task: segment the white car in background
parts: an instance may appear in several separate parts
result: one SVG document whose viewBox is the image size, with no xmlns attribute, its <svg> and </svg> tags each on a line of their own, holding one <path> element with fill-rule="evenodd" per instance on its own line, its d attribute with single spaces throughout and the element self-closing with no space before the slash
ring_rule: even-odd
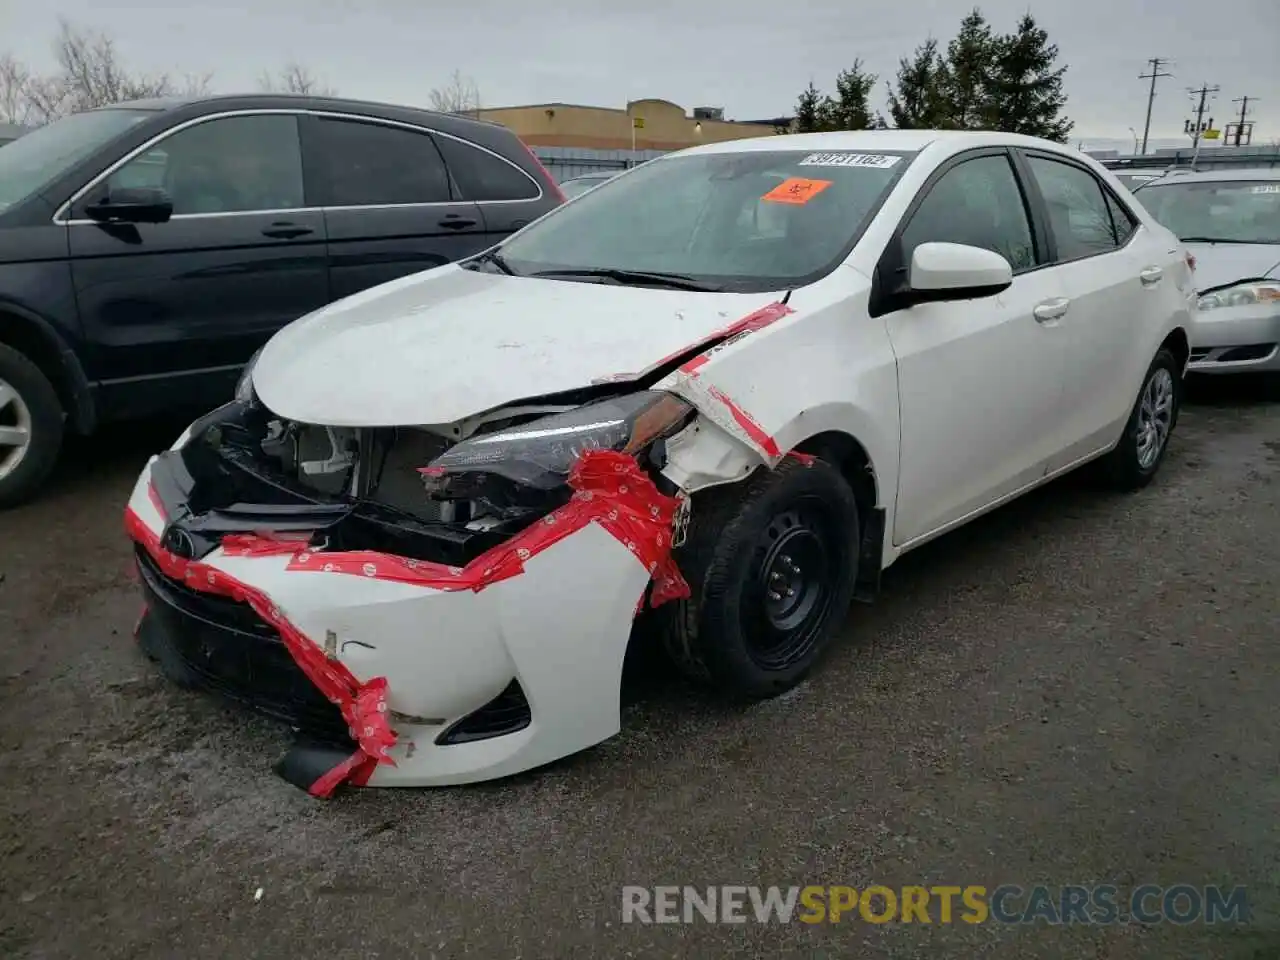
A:
<svg viewBox="0 0 1280 960">
<path fill-rule="evenodd" d="M 1000 133 L 878 131 L 771 137 L 711 145 L 663 156 L 558 208 L 478 257 L 385 284 L 316 311 L 275 335 L 247 371 L 236 400 L 206 416 L 143 470 L 126 511 L 147 601 L 139 641 L 176 680 L 225 692 L 291 722 L 303 735 L 278 768 L 292 782 L 324 796 L 342 782 L 376 786 L 457 784 L 515 773 L 584 749 L 619 732 L 619 684 L 628 643 L 659 638 L 680 670 L 726 695 L 767 698 L 798 685 L 840 631 L 852 598 L 874 596 L 882 570 L 912 549 L 1090 460 L 1120 490 L 1142 488 L 1158 471 L 1178 417 L 1193 295 L 1191 271 L 1176 238 L 1138 207 L 1099 164 L 1055 143 Z"/>
<path fill-rule="evenodd" d="M 1195 259 L 1199 308 L 1192 336 L 1191 370 L 1200 373 L 1280 373 L 1280 168 L 1260 169 L 1214 169 L 1155 182 L 1140 189 L 1134 196 L 1156 219 L 1178 235 Z"/>
<path fill-rule="evenodd" d="M 599 186 L 617 176 L 622 171 L 609 171 L 582 175 L 564 180 L 559 184 L 566 199 L 571 199 Z"/>
</svg>

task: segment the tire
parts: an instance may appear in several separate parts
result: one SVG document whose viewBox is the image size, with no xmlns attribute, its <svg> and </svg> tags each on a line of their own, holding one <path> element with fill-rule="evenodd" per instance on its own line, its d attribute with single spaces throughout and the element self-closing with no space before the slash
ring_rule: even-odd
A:
<svg viewBox="0 0 1280 960">
<path fill-rule="evenodd" d="M 1123 433 L 1116 447 L 1099 461 L 1101 477 L 1107 486 L 1122 492 L 1136 491 L 1148 485 L 1159 470 L 1167 452 L 1168 444 L 1179 415 L 1184 389 L 1178 361 L 1169 349 L 1161 347 L 1147 372 Z M 1153 459 L 1145 455 L 1147 448 L 1145 441 L 1151 436 L 1147 427 L 1149 420 L 1146 410 L 1149 399 L 1159 399 L 1159 395 L 1167 396 L 1166 416 L 1156 418 L 1156 423 L 1164 423 L 1163 434 L 1154 438 L 1159 442 Z M 1168 394 L 1161 394 L 1162 384 Z"/>
<path fill-rule="evenodd" d="M 22 354 L 0 343 L 0 438 L 6 429 L 24 429 L 29 438 L 23 450 L 11 444 L 0 445 L 0 509 L 15 506 L 31 498 L 48 477 L 56 463 L 63 442 L 64 414 L 55 389 L 38 367 Z"/>
<path fill-rule="evenodd" d="M 820 459 L 806 463 L 788 457 L 774 470 L 759 470 L 742 484 L 710 489 L 694 499 L 687 540 L 675 557 L 690 586 L 691 598 L 668 604 L 660 627 L 667 652 L 685 675 L 735 699 L 755 700 L 773 697 L 801 683 L 820 659 L 846 615 L 854 592 L 859 553 L 859 513 L 853 491 L 838 470 Z M 776 592 L 764 587 L 777 582 Z"/>
</svg>

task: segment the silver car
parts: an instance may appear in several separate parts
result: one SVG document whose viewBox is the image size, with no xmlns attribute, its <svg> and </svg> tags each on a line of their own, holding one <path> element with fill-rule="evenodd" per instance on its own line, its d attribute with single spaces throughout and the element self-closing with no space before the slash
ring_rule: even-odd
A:
<svg viewBox="0 0 1280 960">
<path fill-rule="evenodd" d="M 1195 275 L 1199 306 L 1192 345 L 1190 370 L 1207 373 L 1280 372 L 1280 169 L 1224 170 L 1219 169 L 1164 178 L 1138 188 L 1134 195 L 1158 221 L 1178 235 L 1196 261 Z"/>
</svg>

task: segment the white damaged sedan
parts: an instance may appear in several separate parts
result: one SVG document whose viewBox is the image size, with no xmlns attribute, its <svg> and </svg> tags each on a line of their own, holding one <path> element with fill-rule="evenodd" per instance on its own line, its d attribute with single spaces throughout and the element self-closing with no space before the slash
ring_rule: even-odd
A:
<svg viewBox="0 0 1280 960">
<path fill-rule="evenodd" d="M 653 160 L 564 205 L 478 257 L 379 286 L 308 315 L 274 336 L 248 368 L 234 401 L 201 419 L 143 470 L 125 513 L 146 600 L 137 639 L 176 682 L 223 693 L 292 724 L 299 736 L 277 771 L 319 797 L 342 785 L 450 785 L 514 774 L 584 749 L 620 731 L 620 675 L 629 643 L 662 642 L 676 668 L 724 694 L 766 698 L 799 684 L 839 632 L 852 599 L 874 597 L 882 570 L 907 551 L 1087 461 L 1119 489 L 1142 488 L 1159 469 L 1178 415 L 1194 297 L 1192 270 L 1176 238 L 1133 203 L 1105 169 L 1072 149 L 1010 134 L 878 131 L 771 137 L 696 148 Z"/>
</svg>

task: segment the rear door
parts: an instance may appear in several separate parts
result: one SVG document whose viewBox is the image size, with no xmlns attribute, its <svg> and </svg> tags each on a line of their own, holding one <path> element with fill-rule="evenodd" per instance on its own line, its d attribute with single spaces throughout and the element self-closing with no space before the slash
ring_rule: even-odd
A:
<svg viewBox="0 0 1280 960">
<path fill-rule="evenodd" d="M 464 197 L 477 203 L 484 221 L 485 247 L 496 243 L 558 205 L 560 199 L 551 197 L 536 180 L 515 164 L 498 153 L 457 137 L 438 133 L 437 139 L 456 186 Z"/>
<path fill-rule="evenodd" d="M 469 256 L 487 247 L 483 217 L 475 201 L 461 199 L 451 181 L 433 133 L 422 128 L 368 118 L 325 114 L 308 117 L 304 140 L 309 182 L 320 198 L 327 230 L 330 283 L 334 300 L 389 281 Z"/>
<path fill-rule="evenodd" d="M 192 120 L 144 147 L 91 186 L 72 206 L 67 227 L 71 268 L 92 379 L 99 382 L 99 402 L 105 417 L 145 414 L 176 404 L 205 408 L 229 401 L 240 367 L 280 327 L 329 301 L 324 218 L 305 196 L 298 116 L 288 112 L 248 112 Z M 173 201 L 173 218 L 162 224 L 101 224 L 88 218 L 84 209 L 116 187 L 165 187 Z"/>
<path fill-rule="evenodd" d="M 1061 448 L 1049 465 L 1053 471 L 1098 451 L 1118 438 L 1136 398 L 1141 379 L 1152 358 L 1147 317 L 1154 316 L 1176 279 L 1166 267 L 1170 252 L 1128 212 L 1123 203 L 1086 166 L 1056 155 L 1025 150 L 1021 155 L 1048 228 L 1050 256 L 1070 306 L 1062 318 L 1066 374 L 1060 420 Z"/>
</svg>

